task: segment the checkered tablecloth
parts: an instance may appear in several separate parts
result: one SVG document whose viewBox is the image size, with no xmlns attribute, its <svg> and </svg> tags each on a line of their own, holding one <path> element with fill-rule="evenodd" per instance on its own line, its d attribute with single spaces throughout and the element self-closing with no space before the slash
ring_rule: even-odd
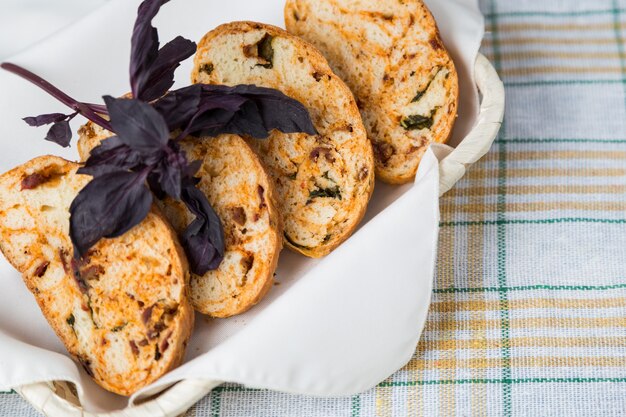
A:
<svg viewBox="0 0 626 417">
<path fill-rule="evenodd" d="M 441 200 L 442 218 L 437 278 L 429 317 L 421 342 L 409 365 L 371 391 L 349 398 L 311 398 L 228 385 L 219 387 L 188 412 L 189 416 L 559 416 L 626 416 L 626 0 L 484 0 L 480 2 L 488 25 L 483 51 L 494 63 L 506 84 L 507 109 L 504 127 L 491 152 L 468 172 L 468 176 Z M 15 417 L 38 415 L 15 393 L 0 394 L 0 415 Z"/>
</svg>

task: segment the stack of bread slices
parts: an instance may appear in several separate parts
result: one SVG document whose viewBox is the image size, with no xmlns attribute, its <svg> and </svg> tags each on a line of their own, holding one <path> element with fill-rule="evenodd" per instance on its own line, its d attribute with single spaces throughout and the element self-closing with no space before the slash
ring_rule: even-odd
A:
<svg viewBox="0 0 626 417">
<path fill-rule="evenodd" d="M 286 30 L 255 22 L 227 23 L 206 34 L 199 44 L 191 77 L 193 83 L 236 85 L 247 84 L 275 88 L 305 105 L 319 134 L 272 132 L 268 139 L 260 140 L 226 134 L 213 138 L 186 138 L 181 144 L 190 161 L 201 160 L 199 189 L 205 193 L 223 223 L 226 251 L 220 267 L 201 276 L 190 273 L 177 237 L 194 218 L 181 203 L 168 199 L 157 201 L 146 220 L 119 238 L 101 240 L 80 262 L 73 260 L 69 229 L 69 205 L 91 177 L 75 173 L 81 164 L 50 156 L 39 157 L 0 176 L 0 249 L 21 274 L 53 328 L 72 355 L 102 387 L 125 396 L 150 383 L 180 363 L 193 326 L 193 309 L 218 319 L 240 314 L 254 305 L 270 290 L 282 245 L 309 257 L 325 257 L 351 235 L 365 214 L 376 176 L 387 183 L 405 183 L 413 180 L 420 160 L 430 142 L 446 142 L 456 116 L 458 86 L 455 68 L 444 47 L 431 14 L 420 0 L 288 0 L 285 9 Z M 78 150 L 82 159 L 111 133 L 89 122 L 79 130 Z"/>
</svg>

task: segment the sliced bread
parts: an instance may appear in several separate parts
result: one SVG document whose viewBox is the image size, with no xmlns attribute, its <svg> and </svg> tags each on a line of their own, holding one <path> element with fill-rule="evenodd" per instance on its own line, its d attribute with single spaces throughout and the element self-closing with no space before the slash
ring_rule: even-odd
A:
<svg viewBox="0 0 626 417">
<path fill-rule="evenodd" d="M 374 147 L 377 177 L 389 183 L 406 183 L 414 179 L 419 163 L 427 147 L 434 142 L 445 143 L 449 137 L 457 114 L 458 82 L 455 67 L 443 44 L 434 18 L 421 0 L 287 0 L 285 8 L 285 20 L 288 31 L 307 40 L 319 48 L 329 61 L 333 69 L 348 85 L 355 95 L 370 139 Z"/>
<path fill-rule="evenodd" d="M 207 272 L 202 276 L 191 274 L 190 285 L 190 298 L 194 309 L 214 317 L 227 317 L 245 312 L 259 301 L 272 286 L 274 273 L 282 246 L 282 222 L 276 207 L 273 185 L 259 159 L 242 138 L 235 135 L 222 135 L 215 138 L 187 138 L 179 143 L 190 161 L 201 160 L 202 164 L 196 175 L 201 180 L 197 187 L 205 194 L 222 221 L 225 235 L 225 257 L 217 270 Z M 178 233 L 182 233 L 194 217 L 181 202 L 167 198 L 157 203 Z M 78 146 L 81 157 L 85 160 L 89 155 L 89 151 L 112 133 L 90 123 L 80 129 Z"/>
<path fill-rule="evenodd" d="M 331 70 L 325 58 L 313 46 L 277 27 L 253 22 L 233 22 L 219 27 L 205 35 L 198 45 L 191 78 L 193 83 L 222 84 L 253 84 L 277 89 L 302 103 L 309 110 L 313 122 L 319 134 L 311 136 L 303 133 L 287 134 L 275 131 L 265 140 L 249 140 L 268 168 L 277 190 L 279 207 L 285 224 L 284 237 L 287 246 L 310 257 L 320 257 L 328 254 L 351 235 L 364 215 L 374 184 L 373 154 L 353 95 L 344 83 Z"/>
<path fill-rule="evenodd" d="M 193 311 L 187 298 L 188 269 L 185 257 L 174 232 L 157 209 L 152 209 L 144 221 L 120 237 L 100 240 L 81 261 L 74 260 L 69 233 L 69 207 L 77 193 L 91 180 L 90 176 L 75 174 L 80 165 L 52 156 L 44 156 L 32 160 L 0 176 L 0 248 L 10 263 L 20 272 L 27 287 L 32 292 L 44 315 L 69 352 L 99 385 L 117 394 L 129 395 L 180 364 L 193 326 Z"/>
</svg>

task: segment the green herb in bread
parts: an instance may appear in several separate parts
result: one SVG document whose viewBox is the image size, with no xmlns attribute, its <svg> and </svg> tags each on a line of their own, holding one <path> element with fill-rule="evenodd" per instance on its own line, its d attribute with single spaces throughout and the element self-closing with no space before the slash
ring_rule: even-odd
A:
<svg viewBox="0 0 626 417">
<path fill-rule="evenodd" d="M 143 221 L 120 237 L 100 240 L 81 260 L 75 260 L 69 234 L 69 206 L 79 191 L 91 180 L 90 176 L 75 174 L 80 165 L 52 156 L 43 156 L 30 161 L 0 176 L 0 248 L 8 260 L 23 276 L 25 284 L 33 294 L 44 315 L 69 352 L 99 385 L 117 394 L 128 395 L 149 384 L 182 362 L 186 345 L 193 327 L 193 311 L 187 298 L 188 272 L 187 262 L 174 232 L 157 209 L 152 208 Z"/>
<path fill-rule="evenodd" d="M 457 113 L 458 83 L 455 67 L 442 42 L 435 22 L 430 12 L 421 0 L 286 0 L 285 19 L 287 29 L 318 47 L 329 61 L 333 69 L 348 85 L 356 96 L 369 137 L 373 144 L 376 161 L 376 174 L 382 180 L 391 183 L 406 183 L 414 179 L 419 163 L 427 147 L 434 142 L 445 143 L 450 135 Z"/>
<path fill-rule="evenodd" d="M 277 27 L 251 22 L 235 22 L 221 26 L 206 34 L 199 43 L 192 74 L 192 82 L 196 83 L 233 85 L 242 83 L 274 88 L 299 101 L 307 108 L 318 134 L 271 132 L 269 139 L 249 141 L 265 163 L 276 187 L 279 207 L 285 226 L 284 235 L 287 246 L 308 256 L 317 257 L 326 255 L 349 237 L 364 215 L 374 184 L 373 153 L 354 99 L 346 85 L 333 73 L 324 57 L 311 45 Z"/>
<path fill-rule="evenodd" d="M 225 246 L 224 258 L 218 268 L 199 275 L 192 273 L 190 281 L 190 297 L 193 307 L 200 312 L 216 317 L 227 317 L 244 312 L 258 302 L 272 286 L 273 278 L 282 244 L 282 226 L 280 216 L 276 208 L 273 185 L 258 158 L 242 138 L 236 135 L 221 135 L 215 138 L 201 138 L 189 137 L 178 143 L 190 161 L 202 161 L 196 176 L 201 180 L 196 187 L 204 193 L 221 220 L 224 228 Z M 183 203 L 170 198 L 155 200 L 177 232 L 182 233 L 193 220 L 193 216 Z M 90 122 L 79 130 L 78 150 L 82 158 L 88 158 L 90 151 L 111 133 Z"/>
</svg>

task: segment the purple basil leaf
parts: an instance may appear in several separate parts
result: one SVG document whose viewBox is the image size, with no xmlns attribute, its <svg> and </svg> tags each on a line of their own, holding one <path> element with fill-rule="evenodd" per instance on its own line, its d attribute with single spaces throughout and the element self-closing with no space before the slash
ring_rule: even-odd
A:
<svg viewBox="0 0 626 417">
<path fill-rule="evenodd" d="M 107 174 L 115 172 L 120 172 L 121 168 L 117 166 L 113 165 L 99 164 L 100 165 L 86 166 L 80 167 L 77 171 L 78 174 L 88 175 L 94 177 L 98 177 Z"/>
<path fill-rule="evenodd" d="M 152 154 L 163 149 L 169 139 L 169 130 L 163 117 L 150 105 L 139 100 L 133 99 L 116 99 L 110 96 L 103 96 L 110 116 L 110 122 L 120 141 L 126 145 L 144 155 Z"/>
<path fill-rule="evenodd" d="M 256 138 L 266 138 L 271 130 L 276 129 L 285 133 L 304 132 L 310 134 L 317 134 L 307 110 L 301 103 L 289 97 L 277 90 L 249 85 L 240 85 L 232 87 L 220 85 L 202 85 L 202 93 L 198 110 L 188 122 L 181 136 L 188 134 L 214 136 L 224 133 L 231 133 L 243 135 L 249 135 Z"/>
<path fill-rule="evenodd" d="M 219 85 L 201 85 L 202 89 L 201 102 L 200 106 L 206 110 L 219 109 L 228 110 L 234 112 L 238 111 L 244 103 L 248 101 L 250 98 L 236 92 L 234 87 Z"/>
<path fill-rule="evenodd" d="M 111 166 L 116 167 L 120 170 L 129 170 L 143 164 L 144 161 L 139 153 L 128 146 L 122 143 L 118 136 L 113 136 L 102 141 L 98 146 L 91 150 L 90 156 L 85 163 L 85 166 L 79 170 L 79 173 L 98 176 L 100 171 L 98 167 L 105 166 Z"/>
<path fill-rule="evenodd" d="M 133 30 L 131 41 L 130 76 L 131 90 L 135 98 L 141 98 L 141 91 L 145 86 L 149 78 L 149 70 L 158 56 L 159 43 L 157 30 L 152 26 L 151 22 L 158 12 L 161 6 L 169 0 L 145 0 L 139 6 L 136 19 Z"/>
<path fill-rule="evenodd" d="M 160 179 L 158 174 L 152 171 L 147 178 L 147 182 L 149 187 L 152 192 L 159 200 L 163 200 L 168 195 L 163 190 L 160 184 Z"/>
<path fill-rule="evenodd" d="M 257 104 L 266 128 L 269 131 L 276 129 L 285 133 L 292 133 L 303 132 L 312 135 L 318 134 L 310 118 L 309 112 L 303 104 L 296 100 L 289 97 L 278 90 L 254 86 L 255 85 L 239 85 L 232 88 L 233 92 L 244 96 L 252 100 Z"/>
<path fill-rule="evenodd" d="M 224 131 L 224 127 L 228 125 L 235 116 L 235 112 L 219 109 L 205 110 L 201 108 L 188 123 L 187 126 L 179 136 L 180 137 L 184 137 L 190 134 L 196 136 L 208 136 L 213 137 L 225 132 Z"/>
<path fill-rule="evenodd" d="M 174 141 L 170 141 L 170 145 L 165 155 L 153 169 L 152 173 L 156 174 L 160 189 L 169 196 L 177 200 L 181 198 L 181 182 L 185 174 L 187 167 L 187 160 L 184 151 L 180 150 Z"/>
<path fill-rule="evenodd" d="M 247 101 L 235 115 L 231 121 L 224 127 L 224 133 L 229 133 L 241 135 L 249 135 L 255 138 L 267 138 L 269 129 L 266 128 L 258 107 L 254 101 Z"/>
<path fill-rule="evenodd" d="M 179 67 L 180 62 L 188 58 L 194 54 L 196 50 L 196 43 L 179 36 L 160 48 L 156 59 L 148 70 L 148 78 L 145 83 L 138 91 L 137 98 L 147 102 L 153 101 L 164 95 L 174 83 L 174 72 Z"/>
<path fill-rule="evenodd" d="M 169 92 L 154 103 L 154 108 L 165 118 L 171 132 L 172 131 L 184 127 L 197 111 L 200 101 L 200 97 L 202 88 L 201 85 L 196 84 L 181 89 Z"/>
<path fill-rule="evenodd" d="M 107 138 L 102 140 L 99 145 L 94 148 L 89 152 L 93 155 L 103 152 L 109 151 L 116 148 L 121 146 L 125 146 L 118 136 L 111 136 Z"/>
<path fill-rule="evenodd" d="M 146 172 L 139 172 L 118 171 L 108 173 L 93 179 L 77 194 L 70 207 L 70 236 L 76 250 L 76 255 L 81 256 L 103 237 L 110 238 L 120 236 L 141 222 L 149 212 L 152 202 L 152 195 L 145 184 Z"/>
<path fill-rule="evenodd" d="M 130 78 L 132 95 L 137 99 L 149 102 L 161 97 L 174 84 L 174 73 L 182 61 L 192 56 L 196 49 L 196 44 L 180 36 L 169 42 L 159 49 L 158 31 L 152 26 L 152 21 L 158 12 L 161 6 L 168 2 L 168 0 L 145 0 L 139 7 L 131 41 Z"/>
<path fill-rule="evenodd" d="M 53 142 L 63 147 L 69 147 L 72 136 L 71 128 L 68 121 L 63 120 L 53 124 L 49 130 L 45 139 L 45 140 Z"/>
<path fill-rule="evenodd" d="M 32 117 L 26 117 L 22 119 L 30 126 L 35 127 L 39 127 L 45 125 L 62 121 L 67 119 L 71 115 L 67 115 L 60 113 L 53 113 L 49 114 L 43 114 L 38 116 Z"/>
<path fill-rule="evenodd" d="M 184 137 L 190 134 L 197 135 L 216 136 L 222 133 L 236 133 L 224 128 L 236 117 L 236 113 L 249 101 L 246 98 L 239 95 L 230 94 L 228 92 L 208 95 L 202 94 L 198 108 L 187 123 L 185 128 L 179 137 Z"/>
<path fill-rule="evenodd" d="M 257 138 L 267 138 L 269 133 L 265 127 L 255 102 L 249 101 L 242 106 L 240 110 L 234 113 L 221 110 L 207 113 L 195 120 L 191 127 L 193 135 L 213 137 L 223 133 L 243 135 L 248 135 Z"/>
<path fill-rule="evenodd" d="M 221 262 L 224 256 L 224 249 L 223 228 L 220 220 L 203 193 L 194 186 L 193 182 L 189 181 L 183 188 L 182 193 L 182 199 L 193 214 L 196 215 L 196 219 L 188 226 L 181 237 L 181 241 L 188 258 L 192 272 L 199 275 L 204 275 L 207 271 L 216 269 Z"/>
<path fill-rule="evenodd" d="M 200 168 L 202 165 L 203 161 L 201 160 L 196 160 L 189 163 L 185 169 L 184 175 L 188 177 L 193 177 Z"/>
<path fill-rule="evenodd" d="M 181 191 L 182 170 L 166 163 L 161 163 L 152 171 L 157 175 L 156 179 L 158 182 L 160 190 L 167 195 L 175 199 L 180 199 Z"/>
</svg>

